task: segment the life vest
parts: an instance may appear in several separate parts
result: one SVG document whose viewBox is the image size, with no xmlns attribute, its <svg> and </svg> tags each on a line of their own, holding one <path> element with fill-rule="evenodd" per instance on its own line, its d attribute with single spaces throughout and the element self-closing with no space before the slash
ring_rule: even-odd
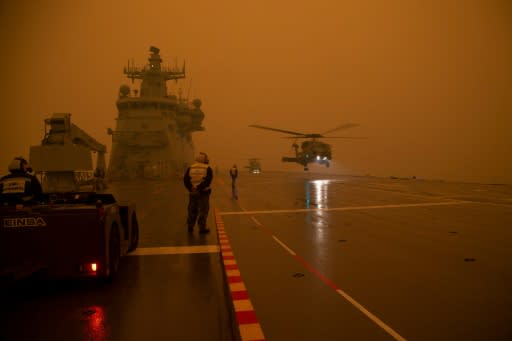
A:
<svg viewBox="0 0 512 341">
<path fill-rule="evenodd" d="M 207 175 L 207 170 L 209 166 L 207 164 L 201 163 L 195 163 L 190 166 L 189 173 L 189 177 L 190 175 L 192 185 L 196 187 L 202 182 Z M 204 188 L 205 191 L 208 188 Z"/>
<path fill-rule="evenodd" d="M 31 179 L 30 177 L 20 175 L 18 176 L 12 176 L 6 177 L 0 181 L 2 192 L 1 190 L 1 194 L 28 194 L 28 188 L 30 187 Z"/>
</svg>

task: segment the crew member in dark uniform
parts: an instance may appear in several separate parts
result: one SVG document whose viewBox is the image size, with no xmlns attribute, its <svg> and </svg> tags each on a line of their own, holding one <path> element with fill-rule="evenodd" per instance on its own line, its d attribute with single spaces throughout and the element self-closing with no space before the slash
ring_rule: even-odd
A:
<svg viewBox="0 0 512 341">
<path fill-rule="evenodd" d="M 229 170 L 232 182 L 232 198 L 234 199 L 238 199 L 238 195 L 236 187 L 236 182 L 238 175 L 238 170 L 236 164 L 234 164 L 232 168 Z"/>
<path fill-rule="evenodd" d="M 31 174 L 32 170 L 28 163 L 28 161 L 22 157 L 16 157 L 10 162 L 8 169 L 10 173 L 0 179 L 0 195 L 16 198 L 19 198 L 25 201 L 32 199 L 40 199 L 42 192 L 42 187 L 37 177 Z"/>
<path fill-rule="evenodd" d="M 208 154 L 200 152 L 195 159 L 196 162 L 188 167 L 185 173 L 183 181 L 185 186 L 189 192 L 188 214 L 187 223 L 189 232 L 192 232 L 197 220 L 200 233 L 207 233 L 211 230 L 207 229 L 206 223 L 209 210 L 209 200 L 211 192 L 210 186 L 213 179 L 213 171 L 209 164 Z"/>
</svg>

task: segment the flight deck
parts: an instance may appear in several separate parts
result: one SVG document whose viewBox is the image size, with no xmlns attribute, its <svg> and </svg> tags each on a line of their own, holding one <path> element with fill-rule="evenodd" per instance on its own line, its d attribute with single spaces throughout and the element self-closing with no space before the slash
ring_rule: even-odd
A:
<svg viewBox="0 0 512 341">
<path fill-rule="evenodd" d="M 116 195 L 136 200 L 140 231 L 140 243 L 136 253 L 122 260 L 118 278 L 112 284 L 26 281 L 5 289 L 3 294 L 0 339 L 10 340 L 262 340 L 512 340 L 512 186 L 459 183 L 427 180 L 325 175 L 318 173 L 263 172 L 258 174 L 240 172 L 238 180 L 238 200 L 231 199 L 230 175 L 225 171 L 215 174 L 209 219 L 210 234 L 188 233 L 185 224 L 187 194 L 180 179 L 161 181 L 137 181 L 112 187 Z"/>
<path fill-rule="evenodd" d="M 283 177 L 268 173 L 240 180 L 239 201 L 218 205 L 220 217 L 253 308 L 266 338 L 270 340 L 507 340 L 512 338 L 512 192 L 510 186 L 469 184 L 411 179 L 389 179 L 365 177 L 342 177 L 307 174 Z"/>
</svg>

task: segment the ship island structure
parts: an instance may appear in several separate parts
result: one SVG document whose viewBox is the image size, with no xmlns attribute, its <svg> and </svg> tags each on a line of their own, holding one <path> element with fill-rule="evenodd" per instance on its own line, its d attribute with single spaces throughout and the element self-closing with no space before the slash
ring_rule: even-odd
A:
<svg viewBox="0 0 512 341">
<path fill-rule="evenodd" d="M 116 104 L 118 113 L 115 130 L 108 128 L 108 132 L 112 137 L 112 145 L 107 173 L 107 177 L 111 180 L 123 180 L 141 178 L 167 178 L 182 174 L 188 165 L 194 160 L 194 145 L 191 133 L 204 130 L 202 123 L 205 116 L 201 109 L 202 100 L 183 98 L 180 90 L 178 94 L 168 91 L 167 82 L 173 80 L 177 83 L 179 79 L 185 79 L 185 63 L 182 68 L 163 66 L 159 48 L 151 46 L 147 65 L 139 67 L 129 62 L 124 69 L 124 73 L 134 84 L 134 80 L 141 80 L 139 89 L 132 89 L 127 85 L 120 85 L 118 98 Z"/>
</svg>

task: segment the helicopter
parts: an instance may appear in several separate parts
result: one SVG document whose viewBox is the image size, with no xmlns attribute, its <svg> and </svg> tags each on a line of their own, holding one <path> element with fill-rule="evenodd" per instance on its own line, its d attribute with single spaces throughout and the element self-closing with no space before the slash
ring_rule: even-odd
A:
<svg viewBox="0 0 512 341">
<path fill-rule="evenodd" d="M 257 174 L 259 174 L 261 171 L 261 166 L 258 158 L 248 158 L 249 164 L 243 168 L 248 168 L 250 173 Z"/>
<path fill-rule="evenodd" d="M 304 167 L 304 171 L 308 170 L 308 164 L 315 163 L 329 167 L 332 158 L 331 145 L 320 141 L 317 139 L 324 138 L 335 138 L 358 139 L 364 139 L 365 137 L 332 136 L 325 136 L 325 134 L 331 133 L 337 131 L 359 126 L 359 124 L 351 123 L 346 123 L 321 133 L 304 133 L 285 130 L 259 125 L 249 125 L 249 127 L 262 129 L 279 132 L 292 135 L 283 138 L 291 138 L 295 140 L 292 146 L 295 152 L 295 157 L 282 156 L 282 162 L 294 162 L 300 164 Z M 298 139 L 308 139 L 303 141 L 300 146 L 301 150 L 299 151 Z"/>
</svg>

